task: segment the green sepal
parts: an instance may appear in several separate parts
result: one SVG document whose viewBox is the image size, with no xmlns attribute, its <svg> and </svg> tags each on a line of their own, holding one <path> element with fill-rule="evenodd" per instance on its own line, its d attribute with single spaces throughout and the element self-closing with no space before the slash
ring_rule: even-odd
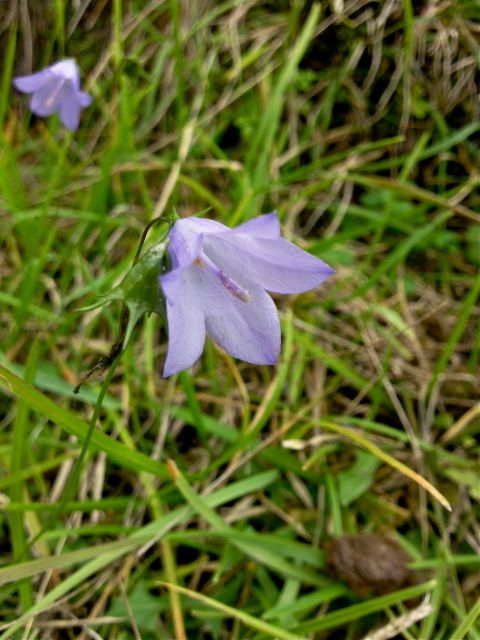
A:
<svg viewBox="0 0 480 640">
<path fill-rule="evenodd" d="M 92 304 L 78 310 L 91 310 L 118 300 L 122 301 L 128 309 L 128 321 L 123 340 L 123 348 L 125 348 L 138 321 L 145 315 L 154 312 L 164 316 L 164 301 L 159 284 L 159 278 L 161 271 L 162 262 L 168 242 L 164 241 L 155 245 L 148 250 L 144 254 L 126 275 L 121 284 Z"/>
<path fill-rule="evenodd" d="M 128 308 L 129 314 L 128 322 L 124 340 L 124 348 L 127 345 L 136 324 L 143 316 L 154 312 L 164 316 L 164 299 L 160 288 L 159 277 L 161 273 L 162 262 L 168 242 L 164 241 L 149 249 L 132 268 L 123 281 L 113 292 L 120 292 L 120 297 Z"/>
</svg>

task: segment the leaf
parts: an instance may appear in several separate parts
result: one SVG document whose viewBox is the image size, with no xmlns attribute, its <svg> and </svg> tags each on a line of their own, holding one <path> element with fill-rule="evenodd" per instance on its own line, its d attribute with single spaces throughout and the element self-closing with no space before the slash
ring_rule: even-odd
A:
<svg viewBox="0 0 480 640">
<path fill-rule="evenodd" d="M 339 434 L 363 448 L 410 479 L 418 484 L 432 496 L 445 508 L 451 512 L 452 508 L 448 501 L 431 483 L 405 464 L 396 459 L 359 433 L 339 425 L 329 420 L 319 420 L 319 425 L 323 428 Z M 303 468 L 308 468 L 311 464 L 312 455 L 311 459 L 306 461 Z"/>
<path fill-rule="evenodd" d="M 317 586 L 324 586 L 324 581 L 315 571 L 287 561 L 277 552 L 273 552 L 270 548 L 262 547 L 254 537 L 254 541 L 226 523 L 207 502 L 205 496 L 197 494 L 184 475 L 180 473 L 173 460 L 169 459 L 167 463 L 168 470 L 177 488 L 192 508 L 208 522 L 212 528 L 213 534 L 225 538 L 238 549 L 254 561 L 264 565 L 285 576 L 296 578 Z"/>
<path fill-rule="evenodd" d="M 432 590 L 436 584 L 435 579 L 430 581 L 381 596 L 327 613 L 322 616 L 312 617 L 311 619 L 301 623 L 296 627 L 295 631 L 305 637 L 306 634 L 332 629 L 356 621 L 365 616 L 381 611 L 387 607 L 397 605 L 402 601 L 408 600 L 419 596 Z"/>
<path fill-rule="evenodd" d="M 238 608 L 234 608 L 200 593 L 172 584 L 161 581 L 157 584 L 201 602 L 212 608 L 222 612 L 224 616 L 239 620 L 245 625 L 259 632 L 264 636 L 270 636 L 279 640 L 301 640 L 302 636 L 297 635 L 288 631 L 257 618 L 245 612 Z"/>
<path fill-rule="evenodd" d="M 193 510 L 186 506 L 182 506 L 164 515 L 131 534 L 127 539 L 103 545 L 103 552 L 96 547 L 93 559 L 66 578 L 41 598 L 2 633 L 0 640 L 5 640 L 10 637 L 23 626 L 28 619 L 43 612 L 50 606 L 79 585 L 85 582 L 87 578 L 124 555 L 130 550 L 148 541 L 159 540 L 174 527 L 187 521 L 191 517 Z M 205 502 L 209 507 L 213 508 L 223 505 L 269 485 L 279 479 L 276 471 L 267 471 L 246 479 L 238 481 L 205 497 Z M 0 585 L 17 581 L 21 577 L 35 575 L 38 571 L 38 562 L 46 559 L 39 559 L 12 566 L 0 568 Z M 64 554 L 48 558 L 48 563 L 63 563 Z M 42 571 L 46 570 L 42 563 Z"/>
<path fill-rule="evenodd" d="M 376 457 L 369 453 L 360 450 L 356 452 L 356 460 L 349 469 L 338 474 L 337 479 L 339 493 L 341 505 L 345 507 L 349 505 L 366 491 L 367 491 L 373 479 L 375 472 L 380 464 L 380 460 Z"/>
<path fill-rule="evenodd" d="M 468 488 L 471 498 L 479 502 L 480 502 L 480 485 L 478 473 L 478 469 L 458 468 L 452 468 L 448 467 L 442 470 L 443 475 L 459 485 L 463 485 Z"/>
<path fill-rule="evenodd" d="M 165 607 L 165 600 L 152 596 L 142 581 L 134 587 L 128 598 L 128 600 L 134 620 L 140 631 L 153 633 L 158 627 L 158 616 Z M 108 611 L 109 616 L 128 617 L 128 612 L 125 602 L 120 598 L 115 598 L 112 603 Z"/>
<path fill-rule="evenodd" d="M 72 411 L 56 404 L 46 396 L 32 386 L 28 384 L 6 368 L 0 365 L 0 388 L 4 387 L 7 391 L 19 397 L 26 406 L 46 417 L 72 435 L 76 436 L 82 441 L 86 438 L 89 428 L 88 424 L 79 417 Z M 152 473 L 156 476 L 165 478 L 167 474 L 164 465 L 152 459 L 148 456 L 138 451 L 134 451 L 100 431 L 94 431 L 91 440 L 92 450 L 102 451 L 114 461 L 124 467 L 138 472 L 143 471 Z"/>
</svg>

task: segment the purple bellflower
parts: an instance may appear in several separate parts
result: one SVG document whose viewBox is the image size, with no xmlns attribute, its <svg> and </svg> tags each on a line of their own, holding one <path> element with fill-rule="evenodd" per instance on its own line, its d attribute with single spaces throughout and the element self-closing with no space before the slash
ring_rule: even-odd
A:
<svg viewBox="0 0 480 640">
<path fill-rule="evenodd" d="M 34 74 L 13 78 L 13 84 L 16 89 L 24 93 L 32 94 L 30 101 L 30 110 L 35 114 L 42 117 L 49 116 L 56 111 L 58 111 L 60 119 L 65 128 L 75 131 L 78 127 L 81 109 L 91 105 L 92 97 L 80 90 L 80 76 L 78 67 L 74 59 L 67 59 L 56 63 Z"/>
<path fill-rule="evenodd" d="M 170 231 L 168 250 L 171 260 L 172 269 L 159 278 L 166 301 L 169 341 L 163 375 L 167 377 L 191 366 L 201 355 L 207 335 L 232 356 L 254 364 L 276 364 L 280 351 L 280 326 L 276 306 L 267 291 L 283 294 L 300 293 L 316 287 L 334 272 L 331 267 L 281 237 L 280 227 L 276 212 L 254 218 L 232 229 L 212 220 L 193 217 L 177 220 Z"/>
</svg>

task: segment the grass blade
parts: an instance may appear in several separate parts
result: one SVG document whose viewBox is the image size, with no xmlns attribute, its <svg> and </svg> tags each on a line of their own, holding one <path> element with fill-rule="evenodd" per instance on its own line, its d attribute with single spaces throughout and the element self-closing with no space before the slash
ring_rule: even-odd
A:
<svg viewBox="0 0 480 640">
<path fill-rule="evenodd" d="M 158 585 L 177 592 L 203 603 L 210 607 L 222 612 L 225 616 L 231 617 L 241 622 L 247 626 L 261 633 L 279 640 L 302 640 L 303 637 L 289 632 L 277 626 L 256 618 L 237 608 L 233 608 L 204 595 L 182 587 L 164 582 L 159 582 Z"/>
<path fill-rule="evenodd" d="M 6 368 L 0 364 L 0 382 L 7 390 L 16 395 L 31 409 L 39 412 L 82 441 L 86 438 L 89 430 L 89 425 L 71 411 L 57 405 L 47 397 L 30 385 L 26 383 Z M 147 456 L 137 451 L 132 451 L 126 446 L 99 432 L 93 432 L 91 440 L 91 446 L 93 450 L 99 450 L 104 452 L 113 460 L 125 467 L 139 472 L 146 471 L 163 478 L 168 477 L 165 467 Z"/>
</svg>

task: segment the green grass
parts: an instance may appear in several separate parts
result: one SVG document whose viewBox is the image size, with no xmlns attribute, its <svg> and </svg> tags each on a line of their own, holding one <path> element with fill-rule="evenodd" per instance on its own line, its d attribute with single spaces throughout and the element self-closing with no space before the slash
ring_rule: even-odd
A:
<svg viewBox="0 0 480 640">
<path fill-rule="evenodd" d="M 478 569 L 479 342 L 480 243 L 478 59 L 473 25 L 480 17 L 474 1 L 446 3 L 430 14 L 413 2 L 370 3 L 359 10 L 355 2 L 145 2 L 77 3 L 54 0 L 17 16 L 1 5 L 0 87 L 0 638 L 80 637 L 165 639 L 364 638 L 383 628 L 383 638 L 479 640 Z M 167 338 L 159 314 L 140 319 L 120 360 L 107 372 L 91 376 L 76 396 L 73 388 L 117 340 L 122 303 L 112 294 L 111 304 L 95 308 L 100 298 L 120 284 L 131 268 L 145 227 L 158 216 L 203 214 L 232 226 L 276 208 L 286 236 L 336 268 L 336 275 L 319 289 L 294 297 L 277 297 L 284 337 L 279 365 L 265 368 L 236 361 L 209 342 L 200 361 L 190 370 L 166 380 L 161 378 Z M 333 537 L 367 531 L 388 532 L 407 550 L 420 573 L 418 584 L 360 597 L 328 569 L 325 543 Z M 84 88 L 95 96 L 76 133 L 65 133 L 56 116 L 42 120 L 28 113 L 28 98 L 12 90 L 11 77 L 29 71 L 30 49 L 34 71 L 67 55 L 78 59 Z M 163 240 L 164 224 L 151 227 L 142 254 Z M 137 267 L 119 293 L 151 276 Z M 388 636 L 388 624 L 396 619 L 402 629 Z"/>
</svg>

